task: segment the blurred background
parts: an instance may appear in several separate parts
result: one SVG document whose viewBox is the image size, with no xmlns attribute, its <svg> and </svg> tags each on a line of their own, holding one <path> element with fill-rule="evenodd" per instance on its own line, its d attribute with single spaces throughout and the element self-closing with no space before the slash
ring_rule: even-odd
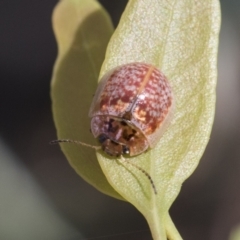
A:
<svg viewBox="0 0 240 240">
<path fill-rule="evenodd" d="M 0 240 L 70 240 L 97 239 L 112 239 L 116 240 L 130 239 L 147 240 L 151 238 L 146 221 L 137 210 L 129 204 L 104 195 L 96 190 L 81 179 L 70 166 L 58 147 L 52 147 L 48 145 L 49 140 L 56 139 L 56 133 L 52 117 L 50 95 L 49 97 L 52 68 L 57 54 L 57 49 L 51 25 L 51 13 L 58 0 L 29 1 L 31 0 L 12 1 L 2 0 L 0 4 Z M 217 91 L 217 100 L 216 117 L 210 141 L 198 168 L 190 178 L 184 183 L 181 191 L 170 212 L 175 223 L 184 240 L 232 240 L 240 223 L 240 89 L 240 0 L 222 0 L 222 25 L 220 37 L 219 56 L 219 73 Z M 127 1 L 101 0 L 102 5 L 108 10 L 116 27 Z"/>
</svg>

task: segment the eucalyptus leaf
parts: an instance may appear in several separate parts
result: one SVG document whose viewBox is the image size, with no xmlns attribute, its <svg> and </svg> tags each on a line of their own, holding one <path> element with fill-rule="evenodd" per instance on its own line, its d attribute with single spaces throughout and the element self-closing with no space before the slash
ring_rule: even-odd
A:
<svg viewBox="0 0 240 240">
<path fill-rule="evenodd" d="M 99 79 L 106 73 L 114 67 L 131 62 L 144 62 L 157 66 L 168 78 L 173 90 L 175 101 L 174 117 L 170 125 L 156 147 L 138 156 L 127 159 L 142 168 L 151 175 L 158 192 L 156 196 L 148 179 L 141 171 L 128 164 L 109 157 L 99 151 L 97 155 L 103 174 L 96 160 L 94 150 L 81 146 L 71 146 L 67 144 L 62 144 L 61 148 L 76 171 L 87 181 L 103 192 L 120 199 L 125 199 L 134 205 L 144 216 L 148 222 L 154 239 L 164 240 L 169 239 L 177 240 L 181 238 L 172 221 L 168 212 L 171 205 L 177 196 L 184 180 L 189 177 L 197 166 L 209 139 L 213 121 L 215 108 L 215 97 L 218 38 L 220 22 L 220 9 L 218 0 L 193 1 L 193 0 L 170 1 L 160 0 L 130 0 L 123 14 L 120 22 L 109 43 Z M 88 130 L 90 121 L 87 117 L 92 95 L 95 91 L 101 63 L 108 40 L 112 32 L 112 27 L 109 19 L 98 3 L 92 0 L 61 0 L 54 13 L 53 23 L 59 48 L 59 55 L 54 68 L 52 84 L 52 94 L 54 118 L 59 138 L 66 138 L 78 140 L 94 145 L 93 138 Z"/>
<path fill-rule="evenodd" d="M 57 135 L 59 139 L 65 138 L 79 140 L 93 145 L 96 144 L 90 132 L 90 122 L 88 116 L 88 112 L 97 84 L 98 75 L 104 58 L 107 45 L 110 38 L 113 32 L 113 27 L 110 19 L 108 15 L 100 5 L 95 0 L 61 0 L 55 8 L 53 14 L 53 27 L 58 45 L 58 56 L 55 64 L 52 78 L 51 89 L 52 106 Z M 123 199 L 109 184 L 100 167 L 94 150 L 86 147 L 67 144 L 61 144 L 61 148 L 71 165 L 81 177 L 98 189 L 103 192 L 119 199 Z"/>
<path fill-rule="evenodd" d="M 238 225 L 238 226 L 233 228 L 230 234 L 229 240 L 239 240 L 240 238 L 240 225 Z"/>
<path fill-rule="evenodd" d="M 196 168 L 208 142 L 213 122 L 215 107 L 215 92 L 217 73 L 217 55 L 220 20 L 220 9 L 218 0 L 195 1 L 189 0 L 174 1 L 156 0 L 130 0 L 117 28 L 108 46 L 105 60 L 101 70 L 100 77 L 114 67 L 131 62 L 146 62 L 157 66 L 168 78 L 172 87 L 175 98 L 175 111 L 173 120 L 156 147 L 139 156 L 133 157 L 130 160 L 147 171 L 154 180 L 158 193 L 155 197 L 147 178 L 137 170 L 125 164 L 110 160 L 105 155 L 97 154 L 101 166 L 107 178 L 111 184 L 124 198 L 130 202 L 144 215 L 148 222 L 154 239 L 181 239 L 176 230 L 168 213 L 169 208 L 179 193 L 182 183 Z"/>
</svg>

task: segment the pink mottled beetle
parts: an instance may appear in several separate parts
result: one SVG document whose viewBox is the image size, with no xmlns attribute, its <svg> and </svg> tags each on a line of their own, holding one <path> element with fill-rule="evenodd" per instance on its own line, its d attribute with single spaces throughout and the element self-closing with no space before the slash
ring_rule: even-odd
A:
<svg viewBox="0 0 240 240">
<path fill-rule="evenodd" d="M 173 97 L 171 89 L 167 80 L 163 73 L 154 66 L 144 63 L 129 63 L 115 68 L 104 76 L 100 82 L 90 108 L 89 115 L 91 118 L 91 130 L 95 138 L 97 138 L 101 146 L 92 146 L 82 142 L 73 140 L 65 139 L 55 140 L 50 143 L 60 143 L 64 142 L 80 144 L 86 146 L 91 147 L 97 150 L 101 148 L 106 154 L 117 157 L 121 156 L 121 159 L 135 167 L 145 174 L 149 180 L 156 195 L 157 191 L 155 185 L 151 177 L 145 170 L 128 160 L 123 158 L 122 155 L 134 156 L 140 154 L 149 148 L 153 148 L 159 140 L 171 119 L 173 106 Z"/>
<path fill-rule="evenodd" d="M 104 152 L 112 156 L 119 156 L 125 154 L 132 156 L 137 155 L 145 151 L 149 148 L 153 148 L 159 140 L 163 133 L 172 115 L 173 97 L 169 83 L 163 73 L 154 66 L 144 63 L 130 63 L 115 68 L 103 77 L 99 85 L 93 100 L 89 113 L 91 120 L 91 130 L 95 138 L 98 138 Z"/>
</svg>

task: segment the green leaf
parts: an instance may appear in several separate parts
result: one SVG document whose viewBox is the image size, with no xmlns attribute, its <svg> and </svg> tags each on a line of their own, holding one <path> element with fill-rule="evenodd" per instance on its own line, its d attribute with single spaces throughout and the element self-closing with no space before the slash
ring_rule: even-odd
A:
<svg viewBox="0 0 240 240">
<path fill-rule="evenodd" d="M 230 235 L 229 240 L 239 240 L 240 238 L 240 225 L 239 225 L 235 227 L 231 230 L 231 231 Z"/>
<path fill-rule="evenodd" d="M 159 194 L 155 196 L 148 180 L 143 174 L 129 165 L 110 160 L 100 153 L 97 154 L 101 166 L 109 182 L 124 198 L 130 202 L 144 215 L 148 222 L 154 239 L 177 239 L 181 239 L 176 230 L 169 216 L 168 211 L 179 192 L 183 181 L 188 178 L 197 166 L 209 139 L 212 126 L 215 108 L 215 92 L 217 72 L 216 65 L 220 19 L 219 2 L 215 0 L 198 1 L 186 0 L 177 1 L 149 0 L 134 0 L 130 1 L 108 46 L 107 52 L 100 76 L 117 66 L 130 62 L 147 62 L 159 67 L 168 78 L 171 84 L 175 98 L 175 113 L 171 124 L 155 148 L 139 156 L 133 157 L 130 160 L 147 171 L 153 179 Z"/>
<path fill-rule="evenodd" d="M 57 134 L 59 139 L 66 138 L 80 140 L 87 143 L 96 145 L 90 131 L 90 121 L 88 117 L 88 111 L 95 91 L 97 86 L 97 81 L 101 65 L 104 59 L 106 48 L 109 40 L 113 32 L 113 28 L 108 15 L 96 1 L 92 0 L 63 0 L 58 3 L 54 10 L 53 17 L 53 26 L 58 45 L 58 56 L 54 68 L 51 87 L 52 106 L 55 124 L 57 129 Z M 95 151 L 86 147 L 67 144 L 62 144 L 61 147 L 69 162 L 79 175 L 83 177 L 88 182 L 101 191 L 119 199 L 123 199 L 108 183 L 100 167 L 96 157 Z"/>
<path fill-rule="evenodd" d="M 171 205 L 177 196 L 184 180 L 189 177 L 198 164 L 209 138 L 213 121 L 215 106 L 216 65 L 220 17 L 219 4 L 218 0 L 193 1 L 189 0 L 174 1 L 152 0 L 130 0 L 118 26 L 108 46 L 105 60 L 101 70 L 100 77 L 114 67 L 131 62 L 146 62 L 159 67 L 168 78 L 172 87 L 175 98 L 175 108 L 174 117 L 170 125 L 156 147 L 142 154 L 128 160 L 146 170 L 154 180 L 158 192 L 155 196 L 149 181 L 144 174 L 129 164 L 110 158 L 100 152 L 96 153 L 105 177 L 96 160 L 92 149 L 65 144 L 61 146 L 70 163 L 83 178 L 100 190 L 114 197 L 125 199 L 131 203 L 144 215 L 148 222 L 154 239 L 172 239 L 177 240 L 181 238 L 172 221 L 168 212 Z M 58 138 L 65 138 L 74 139 L 93 144 L 92 137 L 88 131 L 89 127 L 89 121 L 87 115 L 92 95 L 95 91 L 98 71 L 104 55 L 104 50 L 112 30 L 111 24 L 105 13 L 96 2 L 89 0 L 62 0 L 56 9 L 54 15 L 54 27 L 60 51 L 54 70 L 52 85 L 52 92 L 54 119 L 58 132 Z"/>
</svg>

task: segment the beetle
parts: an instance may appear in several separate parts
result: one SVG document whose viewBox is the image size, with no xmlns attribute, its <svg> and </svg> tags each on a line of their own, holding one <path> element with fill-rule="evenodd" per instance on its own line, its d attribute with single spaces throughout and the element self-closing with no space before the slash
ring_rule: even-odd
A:
<svg viewBox="0 0 240 240">
<path fill-rule="evenodd" d="M 140 154 L 149 148 L 153 148 L 159 140 L 170 121 L 172 117 L 173 101 L 173 96 L 171 88 L 167 79 L 163 73 L 157 68 L 149 64 L 137 62 L 122 65 L 115 68 L 105 75 L 101 80 L 94 97 L 90 108 L 89 115 L 91 119 L 91 131 L 95 138 L 97 138 L 102 147 L 103 151 L 112 156 L 117 157 L 121 155 L 125 155 L 134 156 Z"/>
<path fill-rule="evenodd" d="M 171 120 L 173 115 L 174 99 L 170 85 L 165 75 L 156 67 L 147 63 L 133 62 L 116 67 L 102 77 L 93 99 L 89 112 L 89 116 L 91 119 L 91 131 L 94 137 L 97 138 L 101 146 L 94 146 L 78 141 L 67 139 L 63 139 L 51 141 L 52 144 L 65 142 L 78 144 L 93 148 L 96 150 L 102 149 L 107 154 L 114 157 L 121 157 L 122 160 L 130 164 L 138 169 L 149 179 L 155 194 L 158 194 L 155 185 L 151 177 L 144 169 L 124 158 L 123 155 L 134 156 L 142 153 L 149 149 L 154 147 L 160 139 Z"/>
</svg>

